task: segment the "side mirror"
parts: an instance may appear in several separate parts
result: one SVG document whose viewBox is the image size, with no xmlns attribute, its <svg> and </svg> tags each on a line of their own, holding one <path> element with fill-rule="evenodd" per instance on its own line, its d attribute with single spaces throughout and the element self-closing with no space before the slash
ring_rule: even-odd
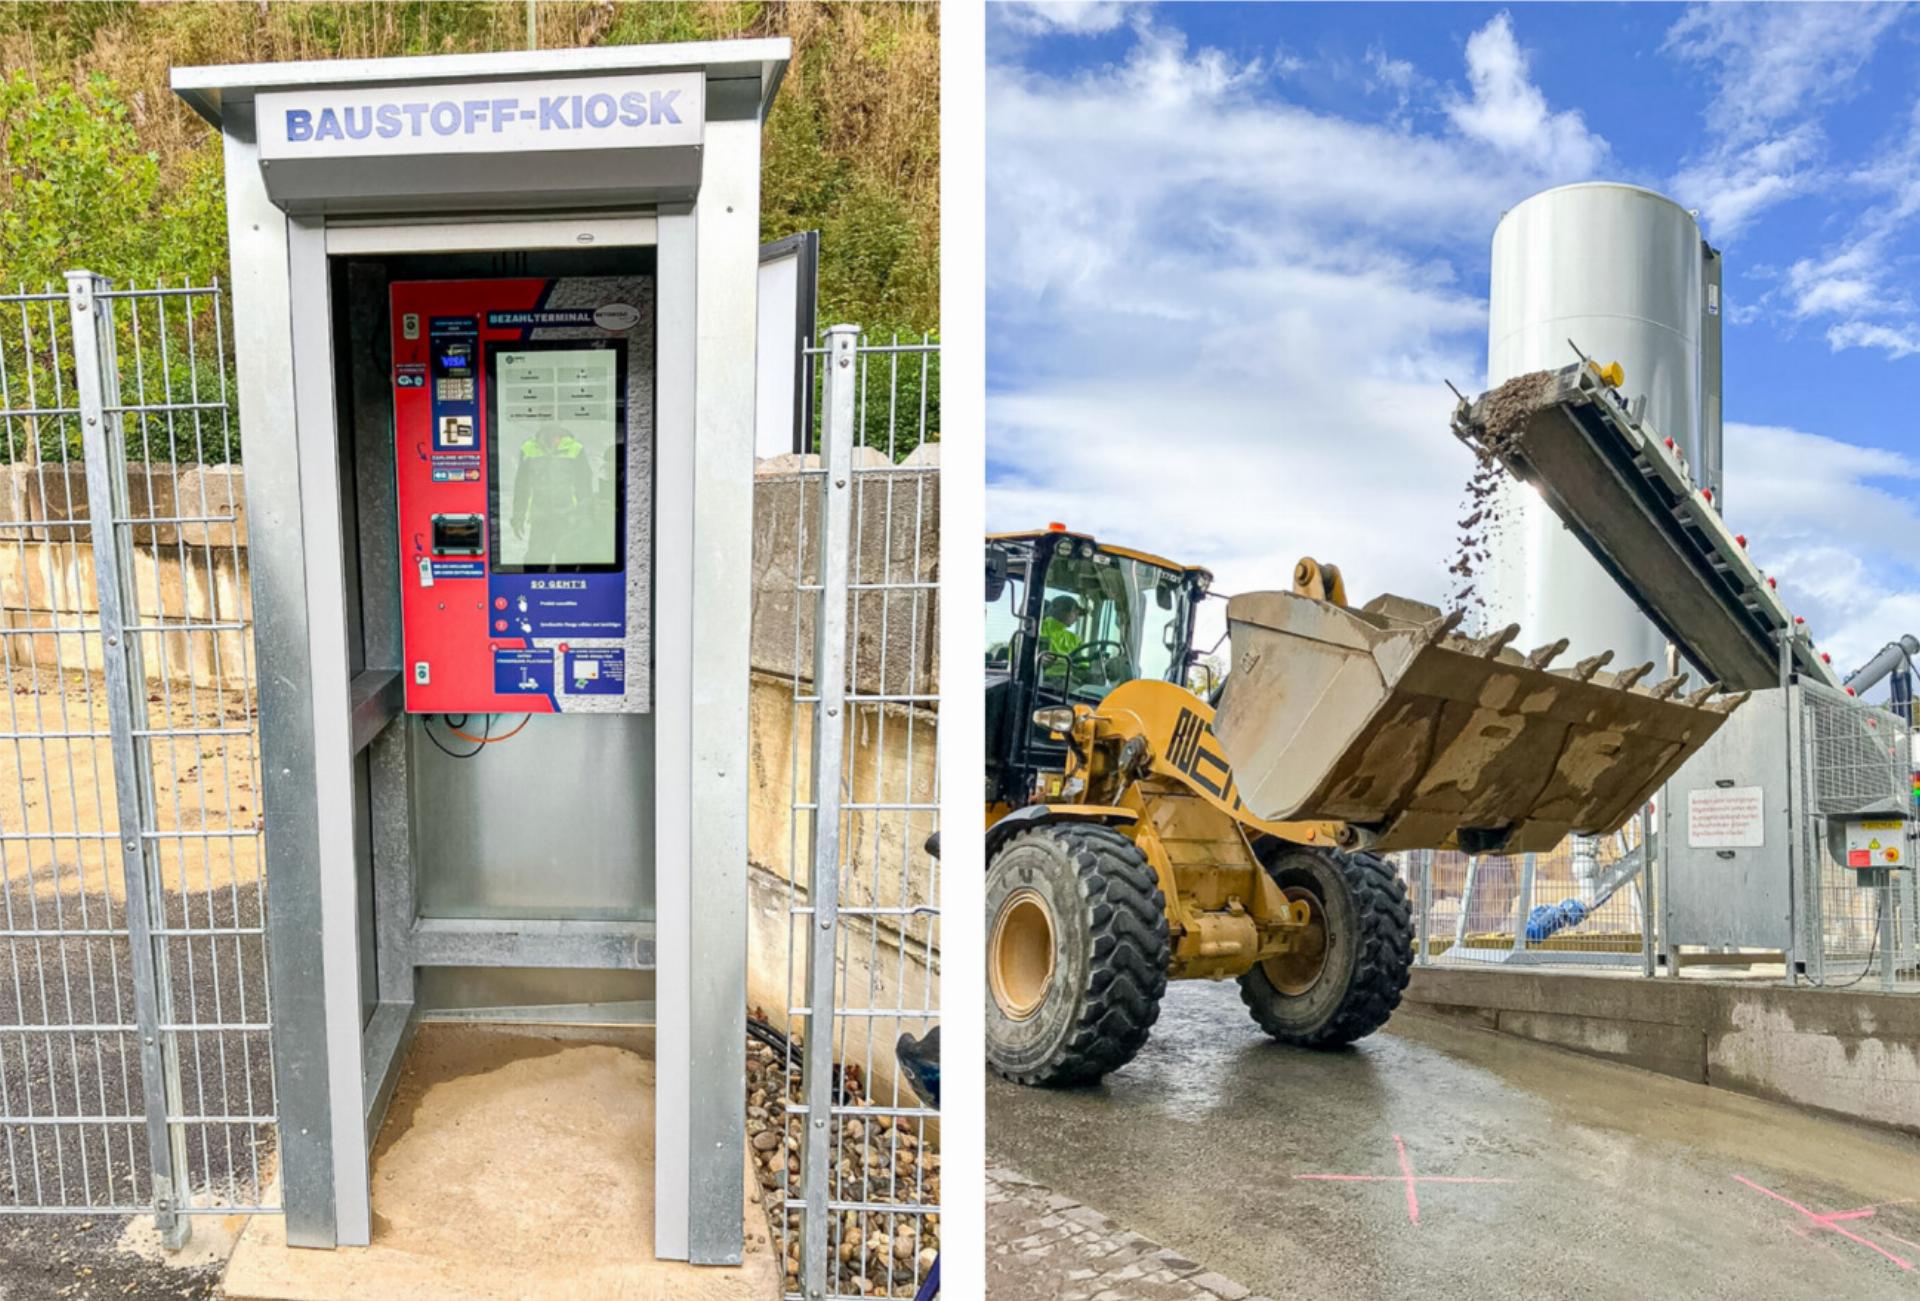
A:
<svg viewBox="0 0 1920 1301">
<path fill-rule="evenodd" d="M 1197 656 L 1188 663 L 1186 678 L 1186 684 L 1189 691 L 1203 699 L 1211 701 L 1219 685 L 1218 678 L 1213 665 L 1208 661 Z"/>
<path fill-rule="evenodd" d="M 1009 565 L 1007 553 L 999 547 L 989 547 L 986 552 L 985 597 L 988 602 L 998 601 L 1004 592 L 1008 579 Z"/>
<path fill-rule="evenodd" d="M 1157 606 L 1163 610 L 1169 610 L 1173 608 L 1174 602 L 1174 588 L 1172 584 L 1163 582 L 1156 585 L 1155 593 Z"/>
</svg>

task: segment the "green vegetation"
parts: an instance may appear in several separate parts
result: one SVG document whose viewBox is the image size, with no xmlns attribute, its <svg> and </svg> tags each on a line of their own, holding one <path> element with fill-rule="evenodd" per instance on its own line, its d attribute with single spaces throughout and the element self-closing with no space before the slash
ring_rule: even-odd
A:
<svg viewBox="0 0 1920 1301">
<path fill-rule="evenodd" d="M 518 2 L 277 3 L 141 3 L 89 0 L 0 5 L 0 238 L 0 286 L 39 288 L 82 266 L 126 284 L 205 284 L 227 275 L 227 252 L 219 139 L 167 87 L 171 66 L 521 49 L 526 46 L 527 7 Z M 542 0 L 536 12 L 542 48 L 785 35 L 795 42 L 794 60 L 766 127 L 762 231 L 768 240 L 807 228 L 821 231 L 820 321 L 860 323 L 876 342 L 938 329 L 938 11 L 931 4 L 705 3 Z M 0 321 L 0 348 L 49 349 L 47 330 Z"/>
</svg>

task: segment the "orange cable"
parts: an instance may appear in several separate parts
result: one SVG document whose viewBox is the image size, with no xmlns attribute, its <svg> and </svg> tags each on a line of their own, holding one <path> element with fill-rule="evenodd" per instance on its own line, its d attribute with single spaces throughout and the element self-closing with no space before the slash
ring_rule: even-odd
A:
<svg viewBox="0 0 1920 1301">
<path fill-rule="evenodd" d="M 532 714 L 526 714 L 519 725 L 511 731 L 502 735 L 489 737 L 472 735 L 446 721 L 446 716 L 442 716 L 446 727 L 457 737 L 472 743 L 483 745 L 497 743 L 510 739 L 524 729 L 531 720 Z"/>
</svg>

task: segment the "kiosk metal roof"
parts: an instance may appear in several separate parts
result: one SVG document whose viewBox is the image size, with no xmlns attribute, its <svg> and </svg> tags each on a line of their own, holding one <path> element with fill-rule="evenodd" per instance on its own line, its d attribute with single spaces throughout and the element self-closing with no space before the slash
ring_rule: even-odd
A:
<svg viewBox="0 0 1920 1301">
<path fill-rule="evenodd" d="M 791 56 L 791 42 L 785 38 L 754 39 L 350 60 L 301 61 L 174 68 L 170 82 L 175 92 L 216 128 L 229 106 L 252 103 L 257 93 L 326 87 L 468 83 L 511 77 L 544 77 L 701 70 L 710 81 L 758 81 L 758 116 L 764 120 Z"/>
</svg>

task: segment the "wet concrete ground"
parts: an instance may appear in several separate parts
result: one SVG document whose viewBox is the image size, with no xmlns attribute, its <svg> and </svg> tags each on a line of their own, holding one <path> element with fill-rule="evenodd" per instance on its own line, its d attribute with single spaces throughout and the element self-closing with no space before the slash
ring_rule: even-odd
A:
<svg viewBox="0 0 1920 1301">
<path fill-rule="evenodd" d="M 1230 986 L 1174 984 L 1151 1042 L 1136 1061 L 1095 1090 L 1054 1093 L 989 1082 L 989 1157 L 1260 1293 L 1323 1298 L 1780 1297 L 1920 1298 L 1920 1141 L 1403 1012 L 1387 1031 L 1345 1052 L 1322 1054 L 1278 1047 L 1259 1035 Z"/>
</svg>

